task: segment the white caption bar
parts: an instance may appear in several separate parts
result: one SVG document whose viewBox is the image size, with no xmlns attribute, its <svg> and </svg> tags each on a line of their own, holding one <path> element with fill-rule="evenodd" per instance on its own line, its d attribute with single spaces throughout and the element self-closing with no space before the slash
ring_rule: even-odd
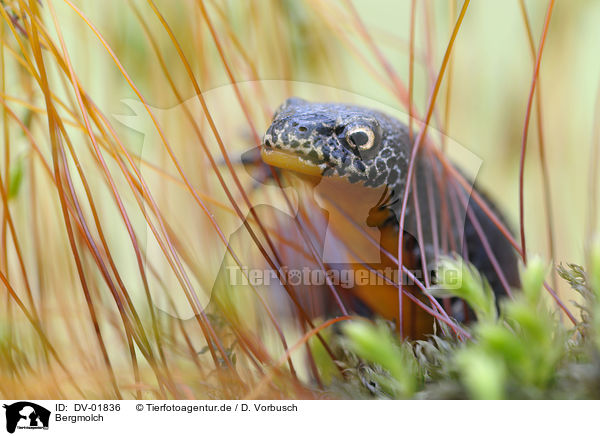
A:
<svg viewBox="0 0 600 436">
<path fill-rule="evenodd" d="M 14 434 L 19 436 L 40 435 L 36 430 L 44 430 L 42 435 L 77 435 L 138 434 L 149 435 L 214 434 L 309 435 L 329 434 L 369 436 L 383 434 L 430 435 L 452 435 L 561 434 L 584 434 L 597 427 L 596 418 L 597 402 L 581 401 L 530 401 L 508 402 L 442 401 L 173 401 L 136 400 L 120 401 L 53 401 L 3 400 L 4 412 L 0 422 L 0 434 Z"/>
</svg>

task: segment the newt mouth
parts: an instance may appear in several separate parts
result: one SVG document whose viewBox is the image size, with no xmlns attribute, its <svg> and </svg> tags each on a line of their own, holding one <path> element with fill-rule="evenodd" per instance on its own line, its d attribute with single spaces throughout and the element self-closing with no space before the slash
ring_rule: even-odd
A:
<svg viewBox="0 0 600 436">
<path fill-rule="evenodd" d="M 282 150 L 263 147 L 261 151 L 261 159 L 267 164 L 279 168 L 311 176 L 321 176 L 326 166 L 325 164 L 318 165 L 296 154 Z"/>
</svg>

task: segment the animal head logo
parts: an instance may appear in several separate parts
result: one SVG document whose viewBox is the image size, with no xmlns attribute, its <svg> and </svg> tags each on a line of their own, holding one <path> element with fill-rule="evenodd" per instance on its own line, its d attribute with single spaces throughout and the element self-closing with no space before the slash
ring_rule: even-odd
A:
<svg viewBox="0 0 600 436">
<path fill-rule="evenodd" d="M 21 401 L 8 405 L 4 405 L 6 416 L 6 428 L 9 433 L 14 433 L 16 429 L 48 429 L 50 416 L 51 412 L 47 409 L 34 403 L 25 401 Z"/>
<path fill-rule="evenodd" d="M 250 97 L 259 89 L 269 89 L 269 107 L 263 107 L 254 99 L 246 98 L 251 114 L 261 114 L 255 121 L 258 135 L 262 136 L 268 127 L 273 110 L 282 103 L 291 86 L 296 94 L 317 100 L 334 99 L 386 112 L 406 123 L 407 115 L 373 100 L 340 90 L 313 84 L 283 81 L 250 81 L 203 91 L 203 97 L 221 141 L 235 167 L 236 176 L 250 197 L 249 204 L 242 200 L 223 158 L 223 154 L 198 97 L 192 97 L 170 108 L 147 106 L 136 100 L 128 99 L 121 101 L 129 108 L 129 114 L 114 115 L 115 119 L 130 129 L 121 132 L 133 143 L 132 156 L 139 168 L 139 173 L 173 235 L 181 228 L 186 252 L 184 273 L 194 293 L 170 292 L 167 299 L 163 293 L 151 290 L 154 306 L 175 317 L 186 319 L 194 317 L 190 301 L 205 309 L 209 303 L 230 250 L 235 253 L 244 267 L 259 269 L 265 265 L 251 263 L 253 258 L 247 253 L 256 243 L 247 233 L 245 224 L 256 229 L 254 213 L 274 216 L 273 222 L 287 234 L 280 250 L 291 258 L 296 239 L 309 247 L 297 230 L 295 220 L 303 204 L 313 234 L 306 237 L 314 247 L 315 256 L 325 264 L 349 264 L 357 261 L 344 250 L 343 234 L 357 235 L 352 242 L 353 253 L 360 253 L 361 262 L 375 264 L 381 261 L 381 249 L 371 241 L 380 240 L 378 229 L 369 222 L 376 217 L 380 191 L 342 205 L 339 200 L 358 198 L 350 188 L 326 176 L 304 190 L 298 190 L 296 185 L 284 185 L 284 195 L 279 187 L 260 171 L 253 173 L 246 163 L 260 159 L 249 127 L 237 97 L 237 92 Z M 147 237 L 142 239 L 146 263 L 153 266 L 153 272 L 168 289 L 180 289 L 180 278 L 173 269 L 161 241 L 160 225 L 141 217 L 132 223 Z M 459 162 L 469 179 L 474 180 L 482 161 L 477 156 L 450 138 L 430 127 L 429 136 L 444 137 L 447 156 Z M 223 184 L 229 187 L 239 212 L 235 212 L 208 159 L 210 153 L 223 178 Z M 403 228 L 408 234 L 417 235 L 418 229 L 413 221 L 407 220 Z M 465 210 L 452 209 L 452 219 L 457 222 L 465 220 Z M 427 204 L 419 211 L 424 218 L 427 213 Z M 425 224 L 440 219 L 436 217 L 430 220 L 422 219 Z M 201 132 L 202 140 L 193 132 Z M 425 192 L 425 185 L 421 183 L 421 191 Z"/>
</svg>

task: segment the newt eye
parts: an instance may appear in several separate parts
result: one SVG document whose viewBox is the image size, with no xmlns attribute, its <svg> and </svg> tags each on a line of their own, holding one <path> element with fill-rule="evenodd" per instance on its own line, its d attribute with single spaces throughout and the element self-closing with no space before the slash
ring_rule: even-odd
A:
<svg viewBox="0 0 600 436">
<path fill-rule="evenodd" d="M 368 150 L 373 147 L 375 141 L 375 137 L 374 132 L 370 129 L 363 127 L 353 129 L 347 133 L 347 141 L 352 145 L 357 148 L 361 150 Z"/>
</svg>

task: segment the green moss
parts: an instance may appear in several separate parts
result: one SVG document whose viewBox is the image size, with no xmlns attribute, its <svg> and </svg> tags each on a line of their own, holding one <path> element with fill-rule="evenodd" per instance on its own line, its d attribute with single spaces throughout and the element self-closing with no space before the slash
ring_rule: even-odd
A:
<svg viewBox="0 0 600 436">
<path fill-rule="evenodd" d="M 477 321 L 465 327 L 472 335 L 471 340 L 463 341 L 433 336 L 429 341 L 399 342 L 388 324 L 357 321 L 348 322 L 344 328 L 346 349 L 368 364 L 372 371 L 362 371 L 362 377 L 354 380 L 356 384 L 375 383 L 388 397 L 397 398 L 542 399 L 561 398 L 600 398 L 600 334 L 600 307 L 596 283 L 600 283 L 600 244 L 595 244 L 591 252 L 588 276 L 581 266 L 558 267 L 559 275 L 583 296 L 581 320 L 575 327 L 567 326 L 556 311 L 551 311 L 546 303 L 547 297 L 542 285 L 549 268 L 538 258 L 532 258 L 521 274 L 522 289 L 514 291 L 515 299 L 501 301 L 499 314 L 488 284 L 473 267 L 457 259 L 445 259 L 440 266 L 443 273 L 440 277 L 455 277 L 458 286 L 449 286 L 445 292 L 464 299 L 470 304 L 477 316 Z"/>
</svg>

